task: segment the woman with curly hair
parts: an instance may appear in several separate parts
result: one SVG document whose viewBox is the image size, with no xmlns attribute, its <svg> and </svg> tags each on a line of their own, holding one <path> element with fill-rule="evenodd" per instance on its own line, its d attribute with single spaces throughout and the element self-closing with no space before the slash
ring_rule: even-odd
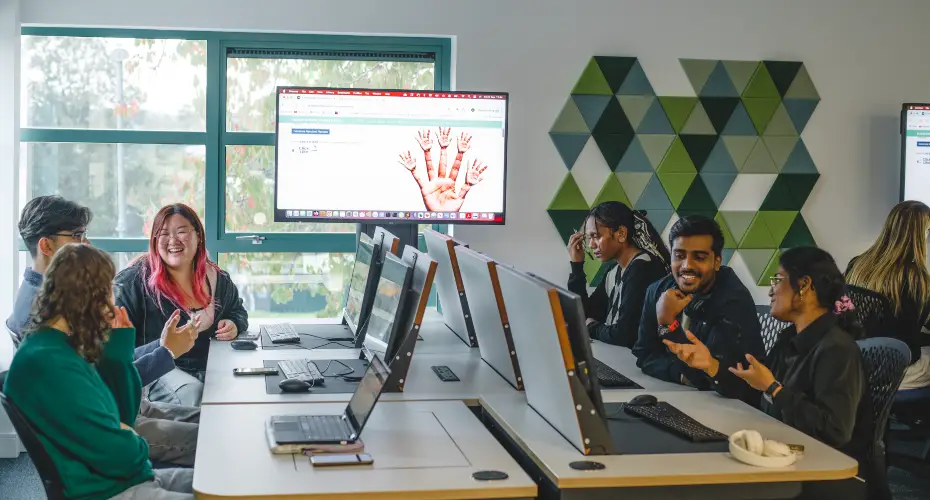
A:
<svg viewBox="0 0 930 500">
<path fill-rule="evenodd" d="M 125 309 L 115 307 L 112 298 L 113 263 L 104 252 L 84 244 L 69 244 L 58 250 L 48 266 L 23 342 L 14 357 L 5 381 L 4 392 L 36 430 L 40 441 L 50 456 L 61 478 L 65 498 L 124 500 L 134 498 L 174 500 L 192 499 L 193 469 L 163 469 L 153 472 L 149 457 L 148 444 L 132 430 L 141 400 L 141 381 L 133 362 L 135 332 Z"/>
</svg>

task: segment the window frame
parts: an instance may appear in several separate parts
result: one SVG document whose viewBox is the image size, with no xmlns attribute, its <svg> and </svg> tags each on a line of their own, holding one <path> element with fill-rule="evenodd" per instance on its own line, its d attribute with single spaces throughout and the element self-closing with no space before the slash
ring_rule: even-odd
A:
<svg viewBox="0 0 930 500">
<path fill-rule="evenodd" d="M 295 34 L 143 29 L 24 26 L 20 29 L 23 36 L 44 36 L 194 40 L 206 42 L 206 117 L 205 130 L 192 132 L 174 131 L 75 129 L 64 129 L 21 126 L 19 143 L 75 143 L 201 145 L 205 147 L 205 175 L 204 220 L 206 245 L 215 260 L 220 253 L 286 252 L 312 253 L 319 252 L 355 252 L 356 233 L 226 233 L 226 181 L 225 160 L 226 146 L 274 146 L 274 132 L 235 132 L 226 130 L 227 49 L 300 50 L 403 53 L 425 52 L 434 54 L 434 90 L 451 91 L 451 38 L 344 35 Z M 147 252 L 149 240 L 145 238 L 108 238 L 93 238 L 95 246 L 111 252 Z M 242 237 L 254 235 L 262 237 L 261 245 Z M 441 224 L 432 227 L 445 233 L 448 226 Z M 421 234 L 418 246 L 424 250 L 425 244 Z"/>
</svg>

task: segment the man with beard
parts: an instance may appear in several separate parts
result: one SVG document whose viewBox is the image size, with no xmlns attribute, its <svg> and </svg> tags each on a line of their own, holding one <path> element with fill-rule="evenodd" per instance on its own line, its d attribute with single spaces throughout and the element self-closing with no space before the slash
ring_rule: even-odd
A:
<svg viewBox="0 0 930 500">
<path fill-rule="evenodd" d="M 670 382 L 690 385 L 703 390 L 710 390 L 719 385 L 718 375 L 743 360 L 747 352 L 758 358 L 764 357 L 764 349 L 753 297 L 731 268 L 721 265 L 724 238 L 718 224 L 711 219 L 697 215 L 683 217 L 671 228 L 669 239 L 671 246 L 671 275 L 651 285 L 647 291 L 637 339 L 632 351 L 637 359 L 637 364 L 647 375 Z M 696 337 L 708 347 L 713 357 L 703 369 L 692 368 L 668 350 L 662 341 L 666 339 L 676 343 L 689 344 Z M 720 393 L 747 401 L 758 395 L 735 383 L 732 387 L 720 388 Z"/>
</svg>

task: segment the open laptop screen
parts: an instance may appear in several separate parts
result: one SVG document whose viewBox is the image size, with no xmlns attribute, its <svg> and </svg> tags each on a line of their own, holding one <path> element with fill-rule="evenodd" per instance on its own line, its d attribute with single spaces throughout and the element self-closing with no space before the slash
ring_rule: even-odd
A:
<svg viewBox="0 0 930 500">
<path fill-rule="evenodd" d="M 366 338 L 365 343 L 373 350 L 385 352 L 385 356 L 392 355 L 388 351 L 393 343 L 392 336 L 397 328 L 396 324 L 409 281 L 410 267 L 399 258 L 392 254 L 387 254 L 377 286 L 371 312 L 365 332 Z"/>
<path fill-rule="evenodd" d="M 374 252 L 374 248 L 371 244 L 364 241 L 359 241 L 349 287 L 344 316 L 348 325 L 353 333 L 357 333 L 359 324 L 361 318 L 366 286 L 371 268 L 372 260 Z"/>
<path fill-rule="evenodd" d="M 346 415 L 356 435 L 352 438 L 358 438 L 376 403 L 379 398 L 390 371 L 377 355 L 371 355 L 369 365 L 349 403 L 346 410 Z"/>
</svg>

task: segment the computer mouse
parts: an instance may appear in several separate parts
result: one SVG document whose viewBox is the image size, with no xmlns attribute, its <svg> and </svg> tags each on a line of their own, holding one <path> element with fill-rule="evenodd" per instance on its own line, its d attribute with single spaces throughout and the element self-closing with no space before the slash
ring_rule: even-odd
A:
<svg viewBox="0 0 930 500">
<path fill-rule="evenodd" d="M 300 379 L 294 378 L 286 379 L 279 382 L 279 387 L 285 392 L 306 392 L 311 388 L 311 384 L 308 382 Z"/>
<path fill-rule="evenodd" d="M 654 405 L 658 403 L 657 397 L 647 394 L 643 394 L 634 397 L 626 404 L 634 406 L 641 406 Z"/>
<path fill-rule="evenodd" d="M 235 340 L 231 342 L 231 347 L 236 350 L 256 350 L 257 346 L 256 342 L 249 340 Z"/>
</svg>

